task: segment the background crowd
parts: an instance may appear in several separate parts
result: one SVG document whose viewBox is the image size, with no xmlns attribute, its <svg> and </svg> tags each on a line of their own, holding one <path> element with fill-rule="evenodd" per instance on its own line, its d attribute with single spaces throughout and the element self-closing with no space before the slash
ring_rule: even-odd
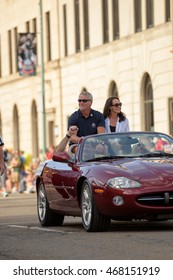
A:
<svg viewBox="0 0 173 280">
<path fill-rule="evenodd" d="M 0 192 L 1 196 L 6 197 L 11 193 L 34 193 L 35 191 L 35 171 L 37 168 L 39 164 L 40 160 L 39 158 L 32 158 L 32 156 L 24 151 L 12 150 L 12 148 L 6 148 L 8 149 L 4 149 L 4 163 L 6 168 L 1 177 L 0 184 Z"/>
</svg>

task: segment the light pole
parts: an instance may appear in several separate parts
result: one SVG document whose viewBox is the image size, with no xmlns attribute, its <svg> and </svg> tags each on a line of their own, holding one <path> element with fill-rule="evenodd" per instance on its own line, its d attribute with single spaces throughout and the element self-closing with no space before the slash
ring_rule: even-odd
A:
<svg viewBox="0 0 173 280">
<path fill-rule="evenodd" d="M 44 59 L 43 42 L 43 29 L 42 12 L 42 0 L 40 0 L 39 4 L 40 6 L 40 49 L 41 57 L 40 61 L 41 77 L 41 81 L 42 103 L 42 107 L 41 105 L 42 111 L 42 137 L 43 145 L 42 149 L 43 157 L 45 156 L 46 150 L 46 128 L 45 104 L 45 97 L 44 74 Z"/>
</svg>

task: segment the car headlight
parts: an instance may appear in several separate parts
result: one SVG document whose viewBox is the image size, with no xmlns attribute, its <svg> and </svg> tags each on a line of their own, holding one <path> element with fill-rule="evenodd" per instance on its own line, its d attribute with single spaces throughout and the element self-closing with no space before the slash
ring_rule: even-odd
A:
<svg viewBox="0 0 173 280">
<path fill-rule="evenodd" d="M 137 181 L 132 180 L 125 177 L 114 177 L 116 178 L 112 178 L 107 181 L 107 185 L 111 188 L 123 189 L 124 188 L 136 188 L 141 187 L 141 183 Z"/>
</svg>

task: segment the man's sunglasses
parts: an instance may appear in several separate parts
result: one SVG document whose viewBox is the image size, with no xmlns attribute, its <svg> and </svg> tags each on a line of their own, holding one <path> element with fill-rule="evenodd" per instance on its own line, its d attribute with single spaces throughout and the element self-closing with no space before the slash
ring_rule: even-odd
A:
<svg viewBox="0 0 173 280">
<path fill-rule="evenodd" d="M 116 103 L 113 105 L 110 106 L 119 107 L 120 106 L 121 108 L 122 104 L 123 103 Z"/>
<path fill-rule="evenodd" d="M 84 99 L 78 99 L 78 102 L 82 102 L 86 103 L 87 102 L 92 100 Z"/>
</svg>

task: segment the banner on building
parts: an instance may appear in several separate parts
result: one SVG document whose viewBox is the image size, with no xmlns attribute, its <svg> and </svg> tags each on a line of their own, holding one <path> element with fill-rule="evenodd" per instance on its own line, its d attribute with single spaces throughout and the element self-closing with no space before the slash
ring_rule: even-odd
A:
<svg viewBox="0 0 173 280">
<path fill-rule="evenodd" d="M 36 52 L 37 47 L 36 42 L 36 34 L 34 33 L 19 33 L 18 40 L 18 71 L 20 76 L 31 76 L 36 75 L 36 57 L 37 59 Z"/>
</svg>

